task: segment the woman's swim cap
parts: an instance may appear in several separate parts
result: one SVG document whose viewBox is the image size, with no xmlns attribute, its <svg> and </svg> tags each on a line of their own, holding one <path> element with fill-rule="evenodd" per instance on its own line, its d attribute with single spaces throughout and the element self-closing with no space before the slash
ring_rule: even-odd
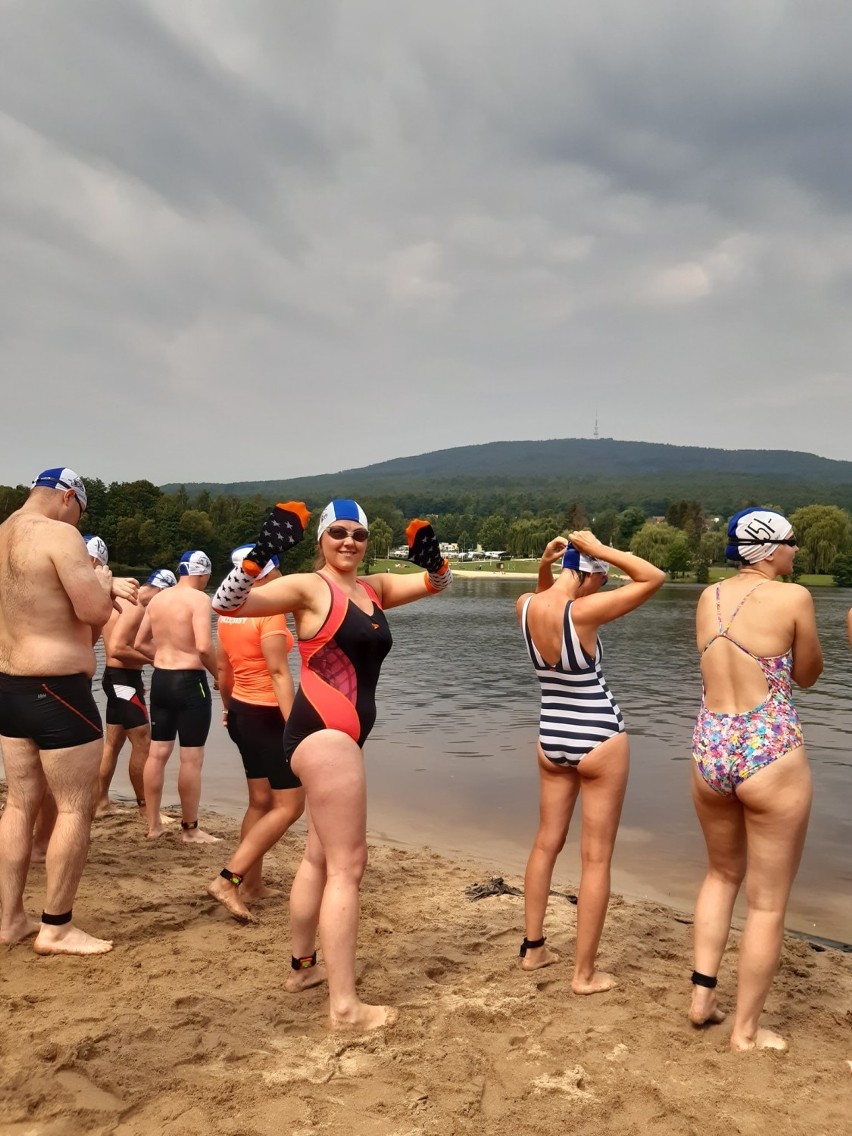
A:
<svg viewBox="0 0 852 1136">
<path fill-rule="evenodd" d="M 775 552 L 777 545 L 789 539 L 793 529 L 789 520 L 778 512 L 758 507 L 749 507 L 737 513 L 730 519 L 727 532 L 728 542 L 725 551 L 726 558 L 733 560 L 741 560 L 752 564 L 764 560 Z"/>
<path fill-rule="evenodd" d="M 356 501 L 349 499 L 334 499 L 325 507 L 320 516 L 317 531 L 317 542 L 330 525 L 342 520 L 354 521 L 369 531 L 369 527 L 366 515 Z"/>
<path fill-rule="evenodd" d="M 562 558 L 562 567 L 576 571 L 591 574 L 601 574 L 608 577 L 609 568 L 607 564 L 601 560 L 582 553 L 569 541 Z"/>
</svg>

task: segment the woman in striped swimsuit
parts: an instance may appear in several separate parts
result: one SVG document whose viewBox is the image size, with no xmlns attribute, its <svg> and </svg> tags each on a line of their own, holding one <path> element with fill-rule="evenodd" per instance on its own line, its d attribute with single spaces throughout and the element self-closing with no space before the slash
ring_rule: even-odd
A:
<svg viewBox="0 0 852 1136">
<path fill-rule="evenodd" d="M 581 875 L 577 915 L 576 955 L 572 989 L 576 994 L 593 994 L 613 987 L 614 977 L 594 968 L 610 894 L 610 865 L 626 787 L 629 764 L 629 747 L 622 716 L 602 674 L 599 627 L 637 608 L 659 589 L 665 573 L 639 557 L 605 546 L 589 531 L 579 531 L 550 541 L 541 559 L 536 593 L 521 595 L 516 606 L 530 657 L 541 685 L 541 711 L 538 750 L 540 785 L 540 824 L 525 874 L 525 937 L 520 950 L 522 969 L 534 970 L 558 961 L 558 956 L 544 945 L 543 924 L 556 858 L 563 847 L 578 794 L 582 791 Z M 626 574 L 631 582 L 610 592 L 598 591 L 606 581 L 608 563 Z M 552 569 L 557 560 L 563 560 L 562 573 L 554 580 Z"/>
</svg>

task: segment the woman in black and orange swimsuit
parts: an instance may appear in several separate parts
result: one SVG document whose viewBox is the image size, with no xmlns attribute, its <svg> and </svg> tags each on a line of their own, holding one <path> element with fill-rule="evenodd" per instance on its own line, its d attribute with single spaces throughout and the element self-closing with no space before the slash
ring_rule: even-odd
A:
<svg viewBox="0 0 852 1136">
<path fill-rule="evenodd" d="M 355 988 L 355 955 L 359 909 L 359 886 L 367 862 L 365 777 L 362 748 L 376 719 L 375 691 L 382 663 L 393 642 L 384 611 L 444 590 L 452 578 L 430 526 L 419 520 L 408 525 L 410 559 L 426 570 L 423 575 L 378 575 L 368 580 L 357 577 L 369 535 L 366 515 L 356 502 L 337 498 L 322 511 L 317 529 L 318 553 L 315 572 L 285 576 L 250 594 L 252 568 L 299 539 L 308 516 L 300 502 L 278 506 L 265 525 L 254 554 L 222 583 L 212 603 L 218 613 L 260 616 L 292 611 L 296 625 L 302 662 L 300 685 L 285 729 L 283 758 L 305 789 L 309 818 L 307 846 L 291 890 L 290 909 L 294 973 L 287 985 L 291 990 L 317 984 L 325 976 L 316 963 L 315 939 L 318 927 L 328 977 L 331 1027 L 367 1030 L 393 1023 L 398 1013 L 393 1007 L 363 1004 Z"/>
</svg>

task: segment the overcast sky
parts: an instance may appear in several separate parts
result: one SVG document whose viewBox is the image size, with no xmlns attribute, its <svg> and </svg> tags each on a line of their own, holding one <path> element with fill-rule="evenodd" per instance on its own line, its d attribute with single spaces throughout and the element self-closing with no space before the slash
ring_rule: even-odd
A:
<svg viewBox="0 0 852 1136">
<path fill-rule="evenodd" d="M 737 448 L 789 448 L 847 459 L 852 405 L 852 65 L 852 6 L 832 0 L 427 0 L 2 0 L 0 85 L 0 351 L 5 391 L 0 482 L 15 485 L 56 464 L 110 480 L 250 480 L 328 472 L 436 449 L 498 440 L 592 436 L 596 414 L 604 437 Z"/>
</svg>

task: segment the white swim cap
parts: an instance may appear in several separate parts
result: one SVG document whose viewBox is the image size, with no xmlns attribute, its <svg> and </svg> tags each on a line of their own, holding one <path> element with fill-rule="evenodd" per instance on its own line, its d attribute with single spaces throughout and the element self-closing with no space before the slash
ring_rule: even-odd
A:
<svg viewBox="0 0 852 1136">
<path fill-rule="evenodd" d="M 41 472 L 31 484 L 31 488 L 41 487 L 52 488 L 62 491 L 69 489 L 73 489 L 82 511 L 85 512 L 87 505 L 87 494 L 83 481 L 74 471 L 66 467 L 57 467 Z"/>
<path fill-rule="evenodd" d="M 793 528 L 789 520 L 778 512 L 757 507 L 750 507 L 737 513 L 730 519 L 727 532 L 728 542 L 725 552 L 727 558 L 733 560 L 742 560 L 753 564 L 764 560 L 774 553 L 779 544 L 788 543 L 792 536 Z"/>
<path fill-rule="evenodd" d="M 356 522 L 368 530 L 369 526 L 366 515 L 358 503 L 350 499 L 334 499 L 324 508 L 319 520 L 317 532 L 317 542 L 328 527 L 338 521 L 345 520 Z"/>
<path fill-rule="evenodd" d="M 208 556 L 202 550 L 191 550 L 186 552 L 180 557 L 179 568 L 180 576 L 199 576 L 210 575 L 212 571 L 212 565 Z"/>
<path fill-rule="evenodd" d="M 177 581 L 175 576 L 169 569 L 159 569 L 152 573 L 146 581 L 146 586 L 150 586 L 162 590 L 176 585 Z"/>
<path fill-rule="evenodd" d="M 87 535 L 83 537 L 89 556 L 97 559 L 101 565 L 106 566 L 109 558 L 108 548 L 105 542 L 99 536 L 93 535 Z"/>
</svg>

